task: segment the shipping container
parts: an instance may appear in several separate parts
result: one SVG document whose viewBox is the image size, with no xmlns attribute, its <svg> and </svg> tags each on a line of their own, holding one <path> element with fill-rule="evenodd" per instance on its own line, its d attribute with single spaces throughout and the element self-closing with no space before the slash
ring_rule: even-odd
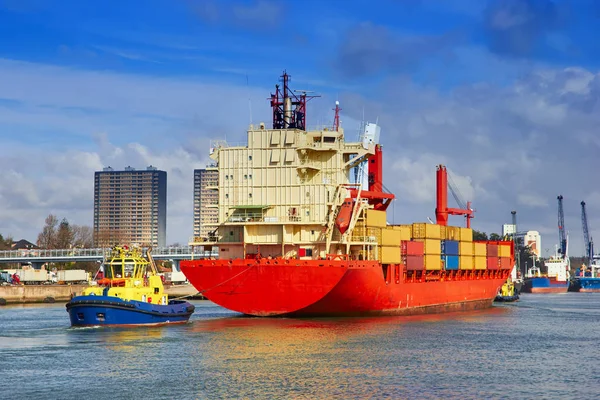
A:
<svg viewBox="0 0 600 400">
<path fill-rule="evenodd" d="M 460 241 L 465 242 L 472 242 L 473 240 L 473 230 L 470 228 L 459 228 Z"/>
<path fill-rule="evenodd" d="M 401 239 L 401 230 L 396 230 L 388 227 L 382 229 L 382 240 L 381 242 L 382 246 L 393 246 L 400 247 Z"/>
<path fill-rule="evenodd" d="M 445 255 L 459 255 L 459 241 L 443 240 L 441 243 L 441 253 Z"/>
<path fill-rule="evenodd" d="M 485 256 L 474 256 L 474 269 L 477 270 L 485 270 L 487 267 L 487 257 Z"/>
<path fill-rule="evenodd" d="M 464 256 L 464 255 L 459 257 L 459 269 L 464 270 L 470 270 L 474 269 L 474 257 L 472 256 Z"/>
<path fill-rule="evenodd" d="M 498 246 L 495 244 L 487 244 L 487 256 L 490 257 L 498 257 Z"/>
<path fill-rule="evenodd" d="M 422 255 L 405 255 L 407 256 L 403 256 L 403 263 L 406 267 L 408 271 L 412 271 L 423 270 L 424 268 L 424 256 Z"/>
<path fill-rule="evenodd" d="M 473 255 L 473 247 L 472 242 L 463 242 L 461 241 L 459 245 L 459 253 L 460 255 L 471 256 Z"/>
<path fill-rule="evenodd" d="M 425 255 L 424 257 L 425 269 L 428 270 L 441 270 L 442 268 L 442 260 L 439 254 L 435 255 L 436 254 L 431 254 L 429 255 Z"/>
<path fill-rule="evenodd" d="M 412 236 L 412 226 L 410 225 L 394 225 L 396 226 L 392 226 L 392 229 L 399 231 L 400 231 L 400 240 L 404 240 L 408 241 L 411 240 Z"/>
<path fill-rule="evenodd" d="M 444 256 L 442 257 L 444 261 L 444 266 L 446 270 L 458 270 L 459 268 L 459 256 L 455 255 L 452 255 L 448 256 Z"/>
<path fill-rule="evenodd" d="M 40 283 L 48 281 L 48 272 L 44 269 L 22 269 L 17 272 L 17 275 L 19 275 L 20 281 L 24 283 L 36 283 L 36 282 Z"/>
<path fill-rule="evenodd" d="M 421 241 L 402 241 L 401 244 L 401 253 L 407 255 L 418 255 L 416 256 L 424 255 L 424 243 Z"/>
<path fill-rule="evenodd" d="M 500 269 L 500 260 L 498 257 L 494 256 L 490 257 L 489 255 L 487 258 L 487 269 L 490 270 L 496 270 Z"/>
<path fill-rule="evenodd" d="M 445 240 L 447 239 L 447 226 L 441 225 L 440 226 L 440 239 Z"/>
<path fill-rule="evenodd" d="M 511 257 L 511 249 L 510 245 L 504 244 L 498 246 L 498 256 L 501 257 Z"/>
<path fill-rule="evenodd" d="M 399 246 L 380 246 L 381 256 L 381 264 L 401 264 L 401 255 Z"/>
<path fill-rule="evenodd" d="M 473 245 L 474 255 L 477 256 L 487 256 L 487 244 L 484 242 L 474 242 Z"/>
<path fill-rule="evenodd" d="M 88 280 L 88 273 L 84 270 L 61 270 L 57 272 L 57 280 L 59 283 L 64 282 L 66 283 L 71 282 L 84 282 Z"/>
<path fill-rule="evenodd" d="M 514 265 L 512 265 L 510 257 L 501 257 L 499 258 L 500 262 L 500 269 L 506 270 L 507 269 L 512 269 Z"/>
<path fill-rule="evenodd" d="M 424 243 L 424 255 L 431 254 L 441 255 L 441 241 L 436 239 L 415 239 L 415 241 L 420 241 Z"/>
<path fill-rule="evenodd" d="M 386 219 L 386 211 L 370 210 L 366 210 L 366 214 L 365 221 L 367 227 L 376 227 L 385 228 L 387 224 Z"/>
<path fill-rule="evenodd" d="M 427 223 L 412 223 L 412 238 L 417 239 L 434 239 L 441 240 L 441 232 L 440 225 Z"/>
<path fill-rule="evenodd" d="M 450 226 L 446 226 L 446 233 L 444 239 L 448 240 L 459 241 L 460 239 L 460 228 L 458 227 Z"/>
</svg>

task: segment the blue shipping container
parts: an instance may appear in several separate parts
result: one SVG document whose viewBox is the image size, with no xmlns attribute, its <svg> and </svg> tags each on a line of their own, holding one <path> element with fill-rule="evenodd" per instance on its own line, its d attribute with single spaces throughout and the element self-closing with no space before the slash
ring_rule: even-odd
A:
<svg viewBox="0 0 600 400">
<path fill-rule="evenodd" d="M 451 256 L 442 256 L 444 257 L 445 265 L 445 269 L 448 270 L 458 270 L 459 268 L 459 257 L 454 255 L 449 255 Z"/>
<path fill-rule="evenodd" d="M 441 253 L 445 255 L 450 255 L 455 256 L 459 255 L 459 241 L 454 241 L 446 240 L 441 242 Z"/>
</svg>

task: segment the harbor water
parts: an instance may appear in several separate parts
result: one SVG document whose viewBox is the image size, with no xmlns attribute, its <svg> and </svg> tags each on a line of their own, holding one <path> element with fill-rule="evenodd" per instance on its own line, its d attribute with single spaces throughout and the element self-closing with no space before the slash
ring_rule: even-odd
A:
<svg viewBox="0 0 600 400">
<path fill-rule="evenodd" d="M 413 317 L 290 319 L 267 319 L 243 317 L 205 301 L 195 301 L 196 311 L 187 325 L 149 328 L 70 328 L 64 304 L 18 305 L 0 307 L 0 399 L 197 399 L 246 398 L 255 399 L 300 398 L 318 399 L 341 398 L 495 399 L 567 399 L 596 398 L 600 392 L 600 379 L 597 373 L 600 324 L 600 293 L 567 293 L 542 295 L 523 294 L 518 303 L 495 305 L 492 309 L 475 312 Z"/>
</svg>

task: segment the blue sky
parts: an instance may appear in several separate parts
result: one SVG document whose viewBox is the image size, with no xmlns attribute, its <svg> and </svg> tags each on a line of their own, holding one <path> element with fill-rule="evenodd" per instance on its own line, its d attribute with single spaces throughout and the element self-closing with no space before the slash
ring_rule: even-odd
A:
<svg viewBox="0 0 600 400">
<path fill-rule="evenodd" d="M 310 102 L 309 125 L 331 123 L 333 101 L 340 99 L 346 135 L 354 135 L 363 116 L 382 125 L 382 141 L 387 151 L 385 174 L 395 177 L 386 184 L 400 197 L 393 208 L 396 222 L 422 221 L 433 214 L 435 164 L 444 163 L 450 168 L 465 197 L 471 198 L 477 210 L 476 228 L 491 232 L 510 220 L 510 210 L 517 209 L 521 227 L 541 231 L 544 249 L 552 249 L 556 240 L 556 195 L 563 193 L 573 255 L 583 252 L 579 202 L 586 199 L 592 232 L 600 232 L 600 190 L 594 162 L 600 148 L 600 79 L 599 2 L 531 0 L 450 1 L 386 0 L 367 1 L 181 0 L 82 1 L 0 0 L 0 166 L 5 172 L 0 179 L 0 233 L 34 240 L 49 212 L 87 226 L 92 222 L 93 171 L 108 165 L 115 167 L 155 165 L 169 172 L 168 243 L 186 242 L 192 231 L 192 170 L 206 165 L 209 140 L 243 141 L 248 123 L 270 118 L 266 99 L 284 68 L 291 74 L 293 88 L 315 90 L 322 96 Z"/>
</svg>

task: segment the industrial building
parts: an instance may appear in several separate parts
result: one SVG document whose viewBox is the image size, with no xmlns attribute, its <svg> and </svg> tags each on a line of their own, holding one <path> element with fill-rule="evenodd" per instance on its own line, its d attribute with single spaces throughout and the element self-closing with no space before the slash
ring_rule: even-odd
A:
<svg viewBox="0 0 600 400">
<path fill-rule="evenodd" d="M 217 228 L 218 224 L 218 170 L 216 166 L 207 166 L 207 169 L 194 169 L 194 220 L 193 233 L 195 238 L 200 241 L 204 239 L 208 238 L 210 232 L 212 232 Z"/>
<path fill-rule="evenodd" d="M 530 248 L 532 253 L 536 255 L 538 259 L 541 255 L 541 239 L 540 235 L 538 231 L 527 231 L 524 237 L 524 245 Z"/>
<path fill-rule="evenodd" d="M 167 192 L 167 173 L 151 166 L 143 170 L 137 170 L 129 166 L 121 171 L 115 171 L 111 166 L 95 172 L 94 195 L 94 242 L 97 247 L 108 247 L 118 244 L 131 244 L 135 243 L 146 246 L 161 247 L 166 246 L 166 214 Z"/>
</svg>

